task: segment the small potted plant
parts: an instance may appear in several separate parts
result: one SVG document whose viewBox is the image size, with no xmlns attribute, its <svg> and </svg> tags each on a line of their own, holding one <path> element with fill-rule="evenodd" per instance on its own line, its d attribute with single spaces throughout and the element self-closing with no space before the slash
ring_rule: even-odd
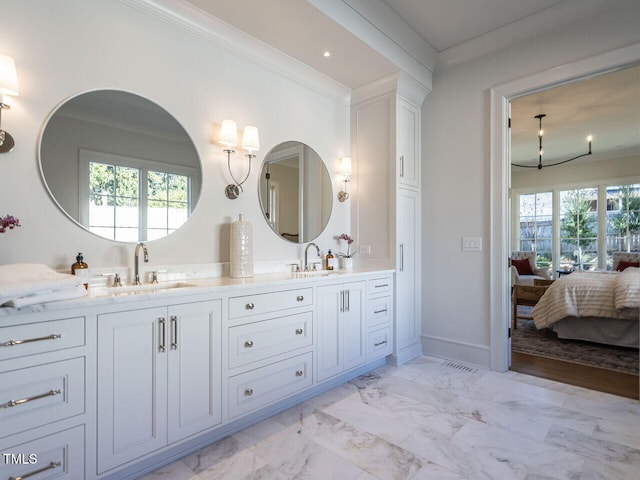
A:
<svg viewBox="0 0 640 480">
<path fill-rule="evenodd" d="M 339 265 L 341 269 L 349 270 L 353 268 L 353 258 L 356 253 L 351 251 L 350 247 L 353 242 L 353 238 L 348 235 L 343 233 L 338 238 L 339 240 L 343 240 L 347 242 L 347 248 L 346 253 L 340 252 L 337 253 L 339 260 Z"/>
<path fill-rule="evenodd" d="M 4 233 L 8 230 L 14 229 L 16 227 L 20 227 L 19 219 L 18 219 L 11 215 L 7 215 L 0 218 L 0 233 Z"/>
</svg>

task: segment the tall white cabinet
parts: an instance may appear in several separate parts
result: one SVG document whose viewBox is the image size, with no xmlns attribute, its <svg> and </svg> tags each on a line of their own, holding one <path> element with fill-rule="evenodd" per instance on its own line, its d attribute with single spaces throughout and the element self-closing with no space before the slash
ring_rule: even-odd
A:
<svg viewBox="0 0 640 480">
<path fill-rule="evenodd" d="M 421 167 L 421 104 L 429 91 L 401 73 L 352 91 L 351 119 L 352 149 L 355 176 L 352 206 L 352 227 L 360 246 L 360 261 L 377 267 L 392 267 L 397 270 L 394 294 L 396 306 L 392 362 L 402 364 L 422 353 L 421 334 L 421 208 L 420 189 Z"/>
</svg>

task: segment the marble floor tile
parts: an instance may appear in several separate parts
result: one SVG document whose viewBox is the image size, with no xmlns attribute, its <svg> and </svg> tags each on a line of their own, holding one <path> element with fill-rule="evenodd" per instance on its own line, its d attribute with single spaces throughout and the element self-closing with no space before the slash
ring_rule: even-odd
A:
<svg viewBox="0 0 640 480">
<path fill-rule="evenodd" d="M 326 480 L 460 480 L 464 479 L 527 480 L 634 480 L 640 477 L 640 402 L 513 372 L 501 373 L 456 365 L 437 358 L 422 356 L 401 367 L 385 366 L 322 394 L 198 451 L 145 476 L 143 480 L 291 480 L 295 479 Z"/>
</svg>

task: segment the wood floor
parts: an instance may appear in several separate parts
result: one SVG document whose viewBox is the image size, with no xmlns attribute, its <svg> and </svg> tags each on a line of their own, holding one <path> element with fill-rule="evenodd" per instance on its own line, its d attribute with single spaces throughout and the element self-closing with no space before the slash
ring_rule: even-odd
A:
<svg viewBox="0 0 640 480">
<path fill-rule="evenodd" d="M 616 372 L 610 370 L 551 359 L 543 357 L 516 352 L 512 352 L 512 359 L 511 370 L 565 383 L 635 399 L 639 399 L 639 376 L 631 374 Z"/>
</svg>

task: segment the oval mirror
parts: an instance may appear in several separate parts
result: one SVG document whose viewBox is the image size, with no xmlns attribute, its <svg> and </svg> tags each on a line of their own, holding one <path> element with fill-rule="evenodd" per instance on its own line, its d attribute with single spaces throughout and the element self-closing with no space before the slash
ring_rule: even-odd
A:
<svg viewBox="0 0 640 480">
<path fill-rule="evenodd" d="M 92 233 L 111 240 L 126 242 L 134 242 L 158 239 L 175 231 L 188 220 L 199 198 L 202 180 L 202 170 L 199 157 L 193 142 L 184 129 L 167 111 L 149 100 L 134 94 L 117 90 L 98 90 L 80 94 L 64 102 L 50 116 L 44 127 L 40 144 L 40 167 L 44 182 L 57 205 L 73 220 Z"/>
<path fill-rule="evenodd" d="M 262 211 L 265 219 L 275 233 L 286 240 L 297 243 L 304 243 L 314 240 L 325 228 L 331 215 L 333 195 L 331 181 L 326 166 L 318 154 L 307 145 L 293 140 L 278 145 L 268 152 L 263 163 L 259 183 L 259 197 Z"/>
</svg>

